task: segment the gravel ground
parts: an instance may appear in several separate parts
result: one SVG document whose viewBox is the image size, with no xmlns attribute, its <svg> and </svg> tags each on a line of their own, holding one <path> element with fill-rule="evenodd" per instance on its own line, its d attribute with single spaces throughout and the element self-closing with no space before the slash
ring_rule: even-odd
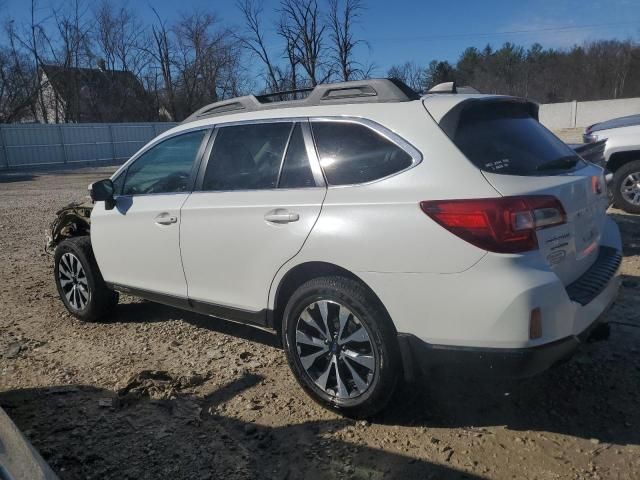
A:
<svg viewBox="0 0 640 480">
<path fill-rule="evenodd" d="M 318 407 L 298 387 L 272 334 L 126 297 L 122 299 L 111 323 L 85 324 L 69 316 L 58 299 L 52 277 L 52 260 L 43 253 L 44 233 L 57 208 L 72 200 L 82 200 L 88 182 L 107 176 L 108 169 L 0 176 L 0 403 L 62 479 L 98 478 L 281 479 L 355 478 L 359 479 L 524 478 L 591 478 L 640 479 L 640 218 L 612 211 L 623 232 L 626 257 L 623 264 L 624 281 L 620 299 L 607 316 L 613 327 L 610 341 L 585 345 L 571 361 L 538 377 L 521 381 L 473 381 L 454 378 L 430 378 L 401 389 L 388 411 L 371 422 L 353 422 Z"/>
</svg>

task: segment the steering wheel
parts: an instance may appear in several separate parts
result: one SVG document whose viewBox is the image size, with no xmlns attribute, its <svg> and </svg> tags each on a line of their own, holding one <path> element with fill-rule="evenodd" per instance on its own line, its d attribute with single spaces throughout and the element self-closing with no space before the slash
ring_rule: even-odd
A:
<svg viewBox="0 0 640 480">
<path fill-rule="evenodd" d="M 149 187 L 145 193 L 159 193 L 174 192 L 185 191 L 189 174 L 182 172 L 175 172 L 155 182 Z"/>
</svg>

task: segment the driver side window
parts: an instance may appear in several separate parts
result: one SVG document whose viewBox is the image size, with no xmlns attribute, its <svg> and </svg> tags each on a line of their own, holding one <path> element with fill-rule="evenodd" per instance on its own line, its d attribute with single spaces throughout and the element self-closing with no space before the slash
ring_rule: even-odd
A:
<svg viewBox="0 0 640 480">
<path fill-rule="evenodd" d="M 207 130 L 200 130 L 170 138 L 152 147 L 129 166 L 124 183 L 122 195 L 131 195 L 171 193 L 185 192 L 189 190 L 189 183 L 193 164 Z"/>
</svg>

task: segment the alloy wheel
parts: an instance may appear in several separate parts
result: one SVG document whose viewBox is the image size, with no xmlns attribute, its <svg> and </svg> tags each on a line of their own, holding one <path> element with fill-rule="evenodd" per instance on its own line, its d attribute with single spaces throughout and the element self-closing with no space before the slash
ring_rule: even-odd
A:
<svg viewBox="0 0 640 480">
<path fill-rule="evenodd" d="M 67 252 L 61 256 L 58 269 L 58 279 L 63 292 L 68 302 L 73 309 L 78 310 L 83 310 L 89 301 L 90 297 L 90 292 L 87 277 L 84 269 L 79 259 L 72 253 Z"/>
<path fill-rule="evenodd" d="M 640 206 L 640 172 L 632 172 L 623 180 L 620 188 L 621 194 L 625 200 L 634 205 Z"/>
<path fill-rule="evenodd" d="M 342 399 L 357 398 L 368 390 L 373 380 L 376 368 L 376 352 L 366 327 L 351 310 L 339 303 L 327 300 L 320 300 L 310 304 L 302 310 L 296 325 L 296 349 L 299 360 L 306 373 L 321 390 L 330 395 Z"/>
</svg>

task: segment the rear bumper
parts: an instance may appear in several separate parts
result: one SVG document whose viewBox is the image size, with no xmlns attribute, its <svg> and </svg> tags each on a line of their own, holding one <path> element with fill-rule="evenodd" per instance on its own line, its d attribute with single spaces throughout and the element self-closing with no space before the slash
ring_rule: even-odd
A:
<svg viewBox="0 0 640 480">
<path fill-rule="evenodd" d="M 485 346 L 462 346 L 431 343 L 411 334 L 399 333 L 398 340 L 406 379 L 411 380 L 417 376 L 437 372 L 460 376 L 523 378 L 538 374 L 570 358 L 580 344 L 592 339 L 608 339 L 609 325 L 605 321 L 606 313 L 614 302 L 619 288 L 619 270 L 621 258 L 620 251 L 603 246 L 599 260 L 574 284 L 568 287 L 567 294 L 572 296 L 571 302 L 574 306 L 573 333 L 541 343 L 519 347 L 498 348 Z"/>
<path fill-rule="evenodd" d="M 459 347 L 429 344 L 410 334 L 399 334 L 398 339 L 405 372 L 405 378 L 410 381 L 417 376 L 430 374 L 435 372 L 464 377 L 474 376 L 479 377 L 522 378 L 533 376 L 569 359 L 581 344 L 591 339 L 596 340 L 608 339 L 609 325 L 600 318 L 579 335 L 566 337 L 546 344 L 524 348 L 491 348 Z"/>
<path fill-rule="evenodd" d="M 619 268 L 621 241 L 618 226 L 608 217 L 601 240 L 601 256 L 592 269 L 568 289 L 542 260 L 538 252 L 522 255 L 488 254 L 470 269 L 453 274 L 356 272 L 360 277 L 376 294 L 385 306 L 398 332 L 411 334 L 430 345 L 492 349 L 528 349 L 550 344 L 579 335 L 597 320 L 617 296 L 620 281 Z M 542 319 L 542 336 L 532 339 L 530 335 L 531 311 L 540 308 Z"/>
</svg>

